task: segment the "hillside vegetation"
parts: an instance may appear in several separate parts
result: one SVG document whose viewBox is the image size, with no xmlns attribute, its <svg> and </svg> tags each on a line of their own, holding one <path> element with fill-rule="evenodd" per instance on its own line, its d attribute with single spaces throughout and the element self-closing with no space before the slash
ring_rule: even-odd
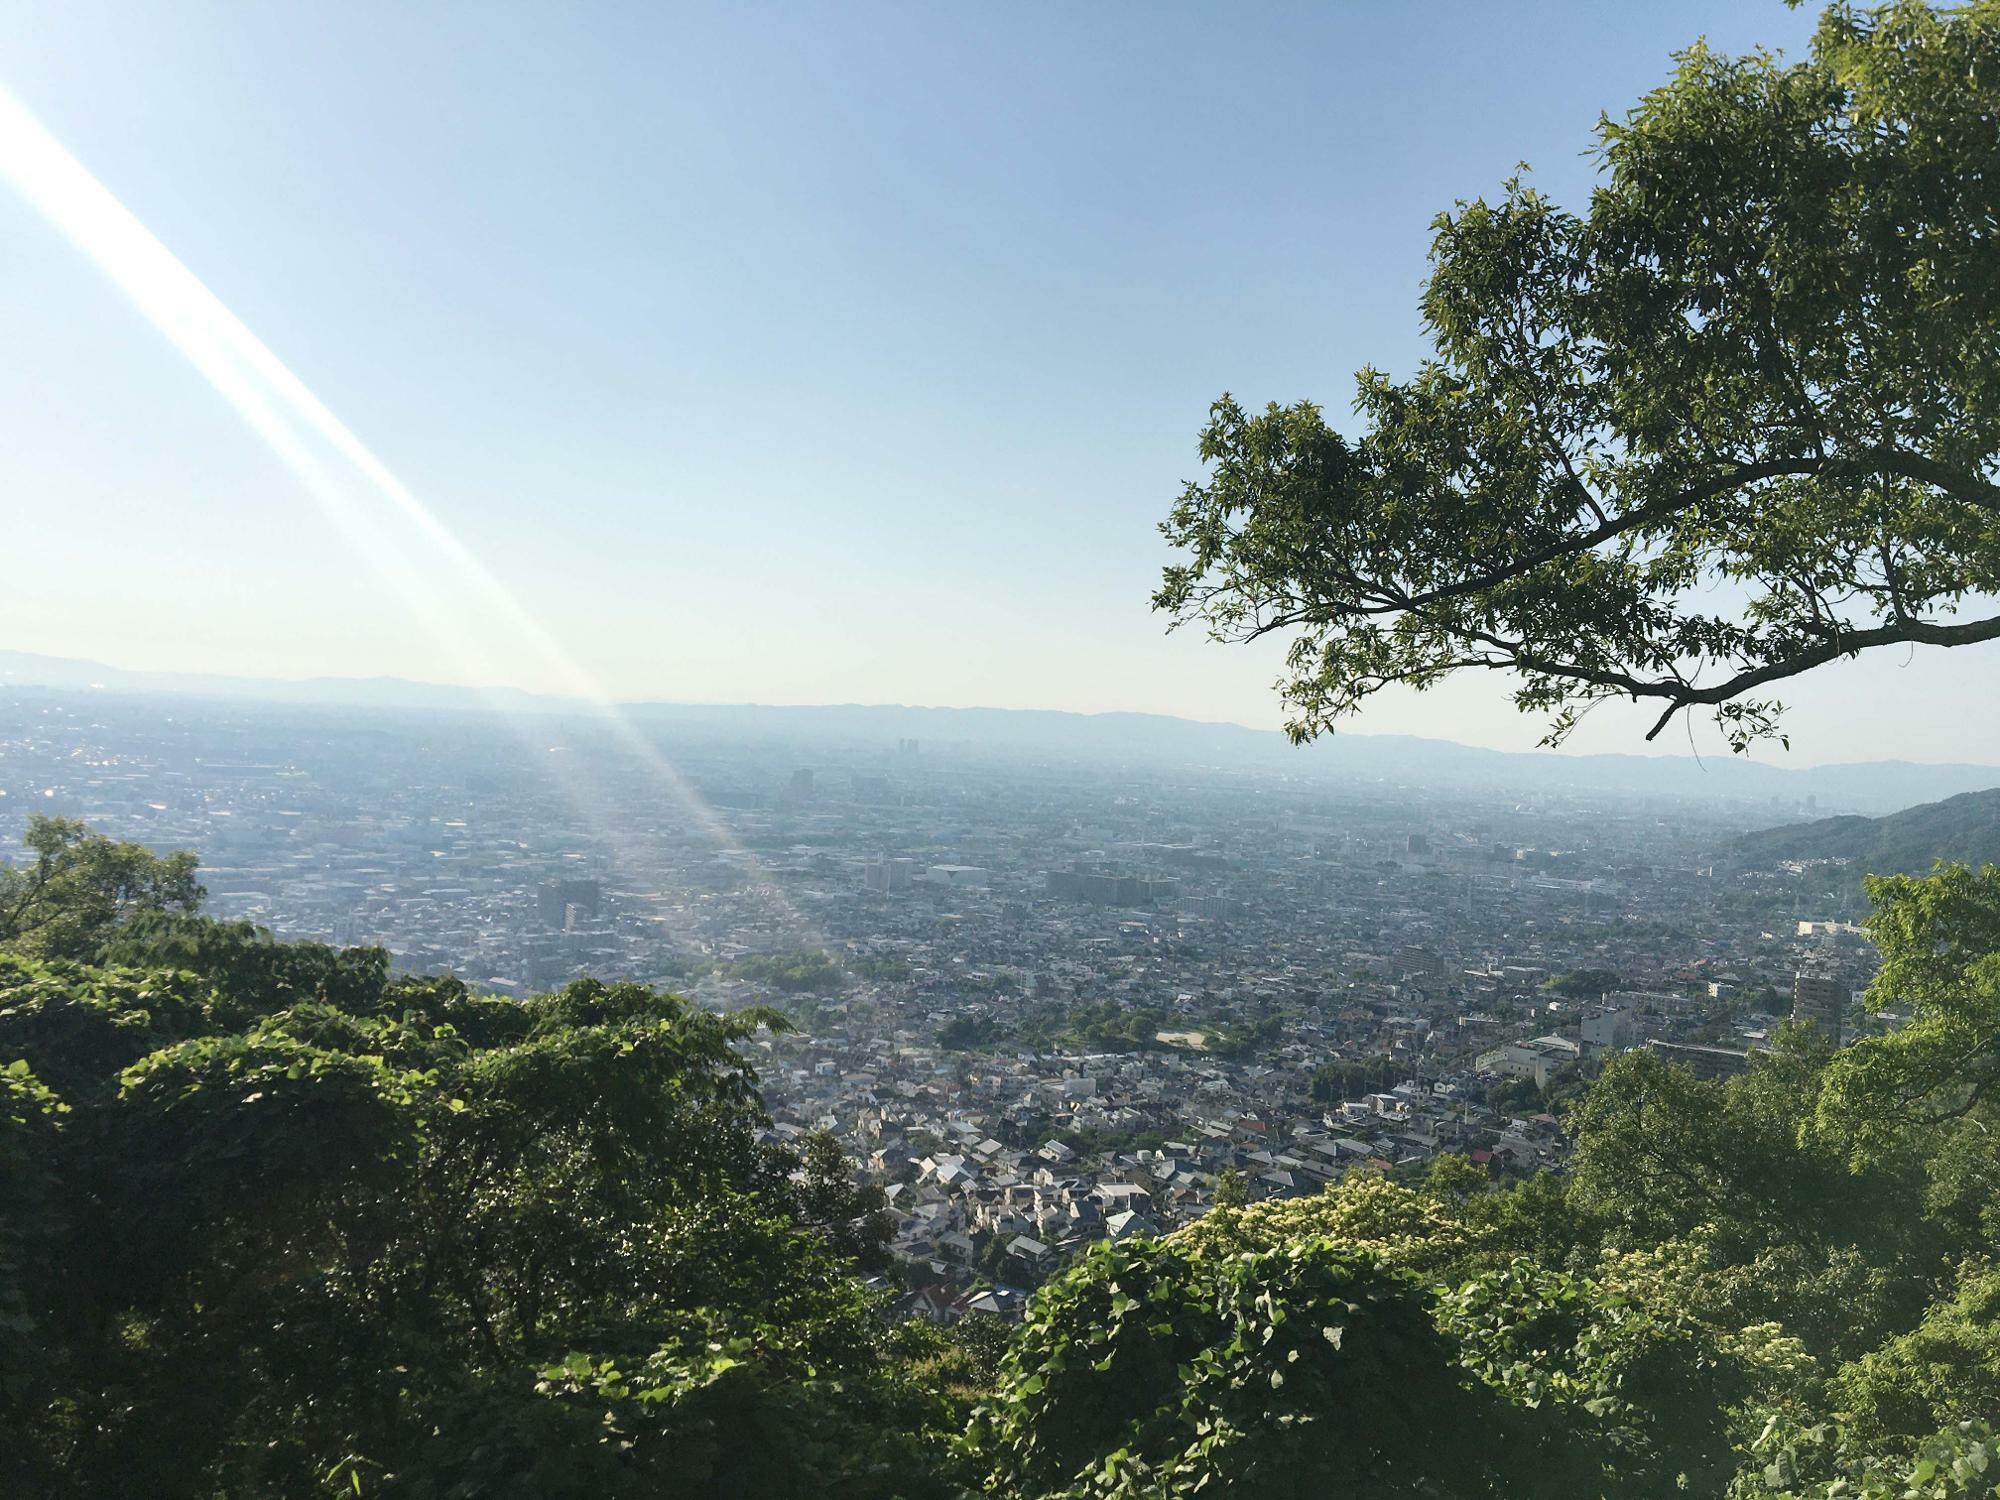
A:
<svg viewBox="0 0 2000 1500">
<path fill-rule="evenodd" d="M 796 1151 L 763 1144 L 757 1083 L 736 1045 L 775 1014 L 717 1016 L 639 986 L 585 982 L 524 1002 L 482 997 L 453 980 L 393 976 L 381 951 L 295 943 L 203 915 L 193 864 L 40 820 L 29 866 L 0 873 L 0 1493 L 56 1496 L 1153 1496 L 1996 1495 L 1992 1421 L 2000 1397 L 2000 869 L 1873 882 L 1884 967 L 1872 997 L 1912 1013 L 1908 1027 L 1836 1052 L 1789 1032 L 1745 1079 L 1707 1083 L 1644 1052 L 1613 1059 L 1574 1112 L 1574 1171 L 1499 1185 L 1450 1155 L 1417 1182 L 1361 1173 L 1311 1198 L 1225 1207 L 1169 1238 L 1100 1245 L 1037 1294 L 1025 1325 L 889 1326 L 869 1281 L 890 1224 L 829 1139 Z"/>
<path fill-rule="evenodd" d="M 1787 861 L 1837 860 L 1849 862 L 1855 884 L 1867 874 L 1921 874 L 1940 860 L 1977 866 L 2000 862 L 2000 788 L 1958 795 L 1880 818 L 1841 816 L 1764 830 L 1738 837 L 1729 844 L 1730 856 L 1747 866 L 1768 867 Z"/>
</svg>

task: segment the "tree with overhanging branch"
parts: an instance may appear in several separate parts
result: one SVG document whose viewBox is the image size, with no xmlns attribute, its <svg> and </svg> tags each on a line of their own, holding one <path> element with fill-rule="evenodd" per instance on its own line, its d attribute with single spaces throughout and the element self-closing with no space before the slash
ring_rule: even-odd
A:
<svg viewBox="0 0 2000 1500">
<path fill-rule="evenodd" d="M 1498 202 L 1464 202 L 1437 220 L 1421 315 L 1435 351 L 1408 381 L 1363 369 L 1355 402 L 1358 436 L 1343 435 L 1309 401 L 1253 413 L 1225 395 L 1200 437 L 1206 476 L 1188 485 L 1161 530 L 1177 550 L 1154 606 L 1227 642 L 1289 636 L 1283 690 L 1293 739 L 1309 740 L 1393 684 L 1423 689 L 1459 672 L 1511 674 L 1516 707 L 1550 718 L 1545 744 L 1560 742 L 1595 703 L 1621 698 L 1658 708 L 1648 740 L 1689 710 L 1710 710 L 1735 750 L 1782 734 L 1779 683 L 1879 647 L 1955 647 L 2000 638 L 2000 2 L 1943 10 L 1917 4 L 1827 11 L 1804 61 L 1687 50 L 1669 82 L 1596 131 L 1600 179 L 1583 214 L 1565 211 L 1517 176 Z"/>
</svg>

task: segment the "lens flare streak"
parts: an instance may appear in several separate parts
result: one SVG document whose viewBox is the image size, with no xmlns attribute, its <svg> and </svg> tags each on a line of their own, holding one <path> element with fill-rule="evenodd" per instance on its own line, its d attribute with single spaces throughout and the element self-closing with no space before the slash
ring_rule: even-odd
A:
<svg viewBox="0 0 2000 1500">
<path fill-rule="evenodd" d="M 707 837 L 741 861 L 793 929 L 793 940 L 817 946 L 821 941 L 734 834 L 606 692 L 445 522 L 428 506 L 261 340 L 11 94 L 0 88 L 0 174 L 75 244 L 190 362 L 294 474 L 318 506 L 457 664 L 465 680 L 484 683 L 503 679 L 493 651 L 440 603 L 441 591 L 427 585 L 424 571 L 355 491 L 387 501 L 391 516 L 413 529 L 513 634 L 516 643 L 662 785 Z M 580 813 L 614 849 L 625 846 L 616 813 L 558 772 Z M 492 706 L 514 716 L 497 696 Z"/>
</svg>

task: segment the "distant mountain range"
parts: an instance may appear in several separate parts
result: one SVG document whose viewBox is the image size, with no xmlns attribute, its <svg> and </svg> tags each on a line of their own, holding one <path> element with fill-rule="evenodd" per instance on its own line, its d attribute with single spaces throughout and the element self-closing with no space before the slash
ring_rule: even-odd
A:
<svg viewBox="0 0 2000 1500">
<path fill-rule="evenodd" d="M 1874 814 L 2000 785 L 2000 767 L 1888 761 L 1791 769 L 1738 756 L 1695 757 L 1505 752 L 1432 739 L 1344 732 L 1298 748 L 1279 732 L 1160 715 L 878 705 L 695 705 L 643 702 L 618 706 L 627 721 L 658 733 L 880 747 L 913 738 L 934 749 L 968 748 L 1146 764 L 1282 770 L 1302 775 L 1420 787 L 1474 787 L 1530 794 L 1562 792 L 1676 796 L 1710 801 L 1804 803 Z M 130 671 L 87 661 L 0 650 L 0 686 L 125 695 L 168 695 L 272 704 L 391 711 L 578 715 L 604 712 L 585 702 L 506 689 L 485 690 L 384 678 L 280 680 Z"/>
<path fill-rule="evenodd" d="M 1862 874 L 1925 873 L 1938 858 L 1976 865 L 2000 862 L 2000 788 L 1961 794 L 1882 817 L 1840 816 L 1768 829 L 1732 840 L 1729 852 L 1747 866 L 1771 866 L 1787 860 L 1849 859 L 1857 881 Z"/>
<path fill-rule="evenodd" d="M 150 694 L 354 707 L 476 710 L 568 707 L 567 700 L 542 697 L 510 688 L 482 689 L 415 682 L 397 678 L 349 678 L 321 677 L 291 680 L 238 677 L 214 674 L 132 671 L 95 662 L 0 649 L 0 686 L 36 686 L 68 690 Z"/>
</svg>

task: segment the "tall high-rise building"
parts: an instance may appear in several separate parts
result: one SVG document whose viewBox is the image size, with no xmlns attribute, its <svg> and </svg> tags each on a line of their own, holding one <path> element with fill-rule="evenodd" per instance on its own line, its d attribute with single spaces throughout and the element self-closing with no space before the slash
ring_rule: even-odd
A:
<svg viewBox="0 0 2000 1500">
<path fill-rule="evenodd" d="M 1600 1006 L 1587 1011 L 1580 1018 L 1579 1037 L 1582 1055 L 1585 1059 L 1594 1060 L 1605 1058 L 1634 1045 L 1638 1038 L 1637 1017 L 1630 1011 L 1614 1006 Z"/>
<path fill-rule="evenodd" d="M 910 890 L 914 872 L 914 862 L 906 858 L 876 858 L 864 866 L 864 884 L 867 889 L 882 894 L 898 894 Z"/>
<path fill-rule="evenodd" d="M 1849 987 L 1835 977 L 1802 969 L 1795 974 L 1793 1019 L 1796 1023 L 1813 1025 L 1837 1046 L 1842 1043 L 1845 1017 L 1850 995 Z"/>
<path fill-rule="evenodd" d="M 557 880 L 543 885 L 537 890 L 537 915 L 542 925 L 549 928 L 574 930 L 577 918 L 594 919 L 599 915 L 601 898 L 601 883 L 593 878 Z"/>
</svg>

